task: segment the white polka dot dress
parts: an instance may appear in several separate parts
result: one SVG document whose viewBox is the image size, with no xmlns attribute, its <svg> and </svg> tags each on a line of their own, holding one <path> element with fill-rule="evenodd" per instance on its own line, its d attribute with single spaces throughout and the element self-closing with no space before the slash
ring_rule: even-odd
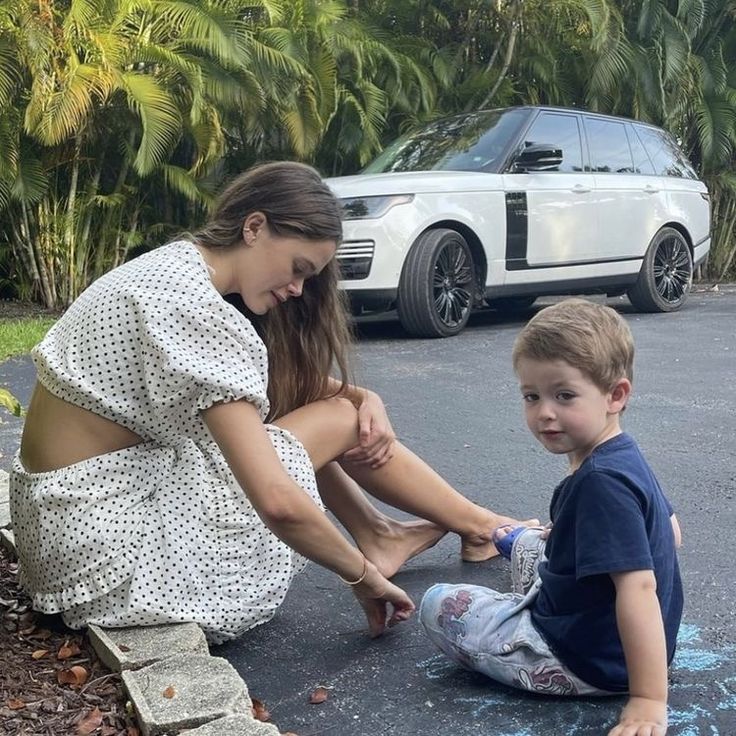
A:
<svg viewBox="0 0 736 736">
<path fill-rule="evenodd" d="M 230 471 L 199 413 L 216 402 L 245 399 L 254 404 L 264 419 L 268 412 L 266 349 L 250 322 L 216 292 L 202 257 L 194 245 L 181 240 L 145 254 L 103 276 L 81 295 L 32 353 L 40 382 L 54 395 L 114 421 L 140 435 L 143 443 L 46 473 L 27 473 L 16 455 L 11 472 L 10 501 L 23 582 L 36 608 L 47 613 L 62 612 L 67 623 L 75 628 L 91 623 L 112 627 L 195 621 L 213 643 L 230 639 L 271 618 L 283 600 L 293 576 L 306 562 L 265 527 Z M 288 474 L 320 505 L 313 469 L 304 447 L 288 431 L 266 424 L 270 438 Z"/>
</svg>

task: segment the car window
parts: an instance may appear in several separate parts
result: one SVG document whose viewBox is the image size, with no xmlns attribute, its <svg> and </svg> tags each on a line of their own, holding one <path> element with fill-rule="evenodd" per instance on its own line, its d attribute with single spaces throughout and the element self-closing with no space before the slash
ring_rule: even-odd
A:
<svg viewBox="0 0 736 736">
<path fill-rule="evenodd" d="M 467 171 L 496 171 L 505 157 L 506 151 L 530 113 L 528 109 L 514 109 L 483 111 L 442 119 L 429 124 L 420 130 L 400 138 L 388 146 L 376 159 L 363 169 L 363 173 L 373 173 L 442 170 Z"/>
<path fill-rule="evenodd" d="M 634 127 L 648 154 L 653 163 L 657 175 L 696 179 L 697 175 L 678 146 L 665 131 L 636 124 Z"/>
<path fill-rule="evenodd" d="M 626 131 L 633 158 L 634 166 L 634 172 L 638 174 L 650 175 L 654 175 L 655 171 L 653 166 L 644 147 L 639 138 L 634 131 L 632 125 L 626 125 Z"/>
<path fill-rule="evenodd" d="M 550 144 L 561 149 L 563 158 L 562 162 L 556 170 L 562 172 L 583 172 L 582 152 L 578 116 L 572 115 L 543 112 L 534 121 L 525 137 L 525 145 L 538 144 Z"/>
<path fill-rule="evenodd" d="M 594 172 L 627 173 L 633 173 L 635 169 L 624 123 L 620 122 L 596 118 L 586 118 L 585 123 L 591 160 L 591 167 Z"/>
</svg>

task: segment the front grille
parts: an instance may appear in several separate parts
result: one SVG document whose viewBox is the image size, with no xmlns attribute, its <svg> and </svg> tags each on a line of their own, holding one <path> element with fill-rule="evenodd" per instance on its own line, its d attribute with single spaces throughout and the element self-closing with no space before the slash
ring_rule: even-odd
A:
<svg viewBox="0 0 736 736">
<path fill-rule="evenodd" d="M 358 280 L 367 278 L 369 274 L 374 254 L 375 244 L 371 241 L 364 241 L 360 242 L 347 242 L 342 244 L 338 250 L 336 255 L 341 271 L 341 278 L 344 280 Z"/>
</svg>

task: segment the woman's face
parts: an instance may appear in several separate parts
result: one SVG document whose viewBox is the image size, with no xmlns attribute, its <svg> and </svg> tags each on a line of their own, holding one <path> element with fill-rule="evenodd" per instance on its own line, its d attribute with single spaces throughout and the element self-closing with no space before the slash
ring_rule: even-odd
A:
<svg viewBox="0 0 736 736">
<path fill-rule="evenodd" d="M 337 243 L 333 240 L 309 240 L 299 237 L 274 235 L 265 223 L 256 229 L 246 230 L 244 234 L 245 245 L 239 248 L 239 261 L 235 275 L 238 291 L 249 310 L 256 314 L 263 314 L 289 299 L 301 296 L 305 280 L 319 273 L 335 255 Z"/>
</svg>

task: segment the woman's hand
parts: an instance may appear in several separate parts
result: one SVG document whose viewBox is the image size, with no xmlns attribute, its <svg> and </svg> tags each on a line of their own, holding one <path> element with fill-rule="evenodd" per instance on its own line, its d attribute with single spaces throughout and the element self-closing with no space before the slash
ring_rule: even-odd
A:
<svg viewBox="0 0 736 736">
<path fill-rule="evenodd" d="M 375 638 L 381 635 L 386 629 L 410 618 L 415 610 L 415 605 L 406 593 L 383 576 L 371 562 L 366 561 L 366 574 L 362 582 L 353 586 L 353 592 L 364 611 L 368 624 L 370 635 Z"/>
<path fill-rule="evenodd" d="M 359 431 L 359 445 L 344 454 L 346 460 L 357 464 L 368 465 L 372 468 L 377 468 L 383 465 L 392 457 L 394 444 L 396 437 L 382 400 L 378 395 L 371 391 L 364 390 L 364 397 L 358 409 Z"/>
</svg>

